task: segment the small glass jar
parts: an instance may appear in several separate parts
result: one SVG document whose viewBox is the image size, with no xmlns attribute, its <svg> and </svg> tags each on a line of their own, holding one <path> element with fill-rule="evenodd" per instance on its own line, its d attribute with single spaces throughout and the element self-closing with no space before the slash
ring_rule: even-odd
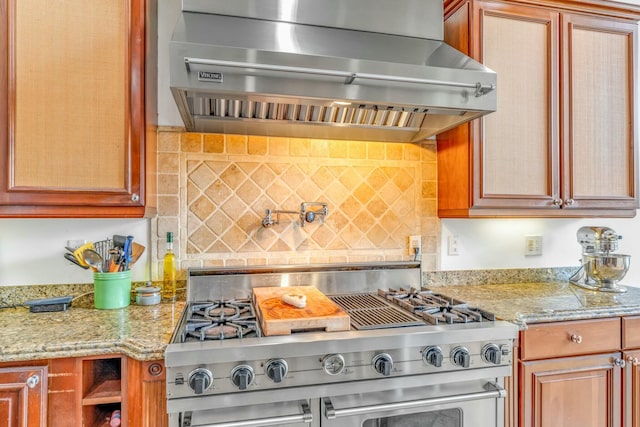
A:
<svg viewBox="0 0 640 427">
<path fill-rule="evenodd" d="M 153 286 L 149 283 L 145 286 L 136 288 L 136 304 L 141 305 L 155 305 L 160 303 L 161 299 L 161 288 Z"/>
</svg>

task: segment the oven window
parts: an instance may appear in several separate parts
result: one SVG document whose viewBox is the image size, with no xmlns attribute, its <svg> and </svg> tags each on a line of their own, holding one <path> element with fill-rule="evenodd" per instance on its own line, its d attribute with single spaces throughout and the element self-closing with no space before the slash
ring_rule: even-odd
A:
<svg viewBox="0 0 640 427">
<path fill-rule="evenodd" d="M 413 414 L 392 416 L 366 420 L 361 427 L 462 427 L 462 411 L 458 408 L 441 410 Z"/>
</svg>

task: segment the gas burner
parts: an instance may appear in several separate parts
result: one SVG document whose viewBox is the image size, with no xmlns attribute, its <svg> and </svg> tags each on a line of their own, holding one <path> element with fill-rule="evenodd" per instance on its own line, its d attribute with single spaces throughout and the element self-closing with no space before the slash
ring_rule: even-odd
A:
<svg viewBox="0 0 640 427">
<path fill-rule="evenodd" d="M 195 322 L 187 324 L 185 329 L 186 335 L 196 338 L 201 341 L 210 340 L 221 340 L 235 338 L 243 338 L 247 336 L 259 336 L 257 332 L 255 323 L 247 322 L 246 321 L 242 323 L 234 323 L 230 322 L 222 323 L 215 323 L 203 324 Z"/>
<path fill-rule="evenodd" d="M 181 342 L 196 339 L 201 341 L 210 340 L 223 340 L 228 339 L 261 336 L 254 311 L 250 299 L 230 299 L 232 300 L 198 301 L 191 304 L 188 309 L 188 314 L 184 328 L 181 334 Z"/>
<path fill-rule="evenodd" d="M 448 324 L 459 323 L 481 322 L 484 320 L 495 320 L 495 315 L 476 308 L 468 307 L 466 303 L 447 296 L 435 293 L 430 290 L 418 290 L 414 288 L 407 290 L 401 288 L 398 290 L 390 288 L 388 291 L 378 290 L 378 295 L 383 297 L 389 301 L 421 317 L 429 323 L 435 325 L 444 323 Z"/>
<path fill-rule="evenodd" d="M 250 301 L 242 299 L 232 299 L 232 300 L 197 302 L 191 306 L 191 318 L 201 318 L 210 319 L 216 321 L 222 321 L 239 319 L 243 319 L 247 317 L 255 317 Z"/>
<path fill-rule="evenodd" d="M 449 306 L 415 311 L 415 314 L 422 316 L 422 318 L 431 324 L 437 325 L 443 323 L 447 324 L 460 323 L 465 323 L 489 321 L 495 321 L 495 315 L 477 308 L 469 307 L 465 304 Z"/>
</svg>

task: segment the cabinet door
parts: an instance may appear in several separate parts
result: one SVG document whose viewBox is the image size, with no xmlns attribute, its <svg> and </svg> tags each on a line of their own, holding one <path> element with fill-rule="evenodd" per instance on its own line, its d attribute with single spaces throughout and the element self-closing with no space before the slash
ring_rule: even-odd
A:
<svg viewBox="0 0 640 427">
<path fill-rule="evenodd" d="M 632 209 L 638 207 L 637 184 L 638 157 L 637 152 L 638 101 L 637 74 L 638 25 L 609 19 L 567 14 L 563 17 L 564 39 L 563 67 L 564 81 L 564 139 L 563 198 L 568 208 L 607 208 Z"/>
<path fill-rule="evenodd" d="M 129 420 L 129 425 L 143 427 L 168 427 L 168 417 L 166 409 L 166 374 L 163 362 L 162 360 L 154 361 L 140 361 L 133 359 L 128 359 L 128 387 L 127 391 L 128 411 L 127 419 Z"/>
<path fill-rule="evenodd" d="M 0 212 L 0 216 L 47 216 L 51 217 L 102 216 L 141 216 L 144 212 L 144 157 L 145 117 L 144 112 L 145 0 L 128 0 L 43 2 L 39 0 L 2 0 L 6 7 L 0 7 L 0 21 L 8 23 L 0 32 L 1 62 L 8 65 L 0 68 Z"/>
<path fill-rule="evenodd" d="M 640 350 L 634 350 L 623 353 L 626 363 L 623 390 L 623 401 L 624 423 L 624 427 L 640 427 Z"/>
<path fill-rule="evenodd" d="M 563 358 L 526 362 L 520 362 L 520 414 L 522 427 L 621 427 L 620 401 L 621 395 L 621 368 L 616 365 L 616 361 L 620 361 L 621 353 Z"/>
<path fill-rule="evenodd" d="M 45 427 L 47 423 L 47 366 L 24 367 L 18 367 L 0 368 L 0 425 L 11 427 Z"/>
<path fill-rule="evenodd" d="M 498 73 L 498 110 L 480 119 L 476 151 L 474 179 L 477 183 L 474 207 L 489 207 L 528 208 L 551 207 L 559 194 L 558 71 L 558 30 L 559 14 L 552 11 L 533 7 L 513 6 L 487 2 L 477 2 L 474 27 L 480 32 L 475 50 L 482 63 Z"/>
</svg>

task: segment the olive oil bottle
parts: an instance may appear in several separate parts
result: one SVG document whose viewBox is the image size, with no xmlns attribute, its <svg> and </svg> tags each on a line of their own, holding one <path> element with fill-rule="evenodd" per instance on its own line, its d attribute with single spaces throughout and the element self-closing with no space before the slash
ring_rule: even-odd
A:
<svg viewBox="0 0 640 427">
<path fill-rule="evenodd" d="M 165 301 L 175 301 L 176 295 L 176 258 L 173 249 L 173 232 L 167 232 L 166 243 L 166 252 L 163 259 L 163 276 L 162 299 Z"/>
</svg>

